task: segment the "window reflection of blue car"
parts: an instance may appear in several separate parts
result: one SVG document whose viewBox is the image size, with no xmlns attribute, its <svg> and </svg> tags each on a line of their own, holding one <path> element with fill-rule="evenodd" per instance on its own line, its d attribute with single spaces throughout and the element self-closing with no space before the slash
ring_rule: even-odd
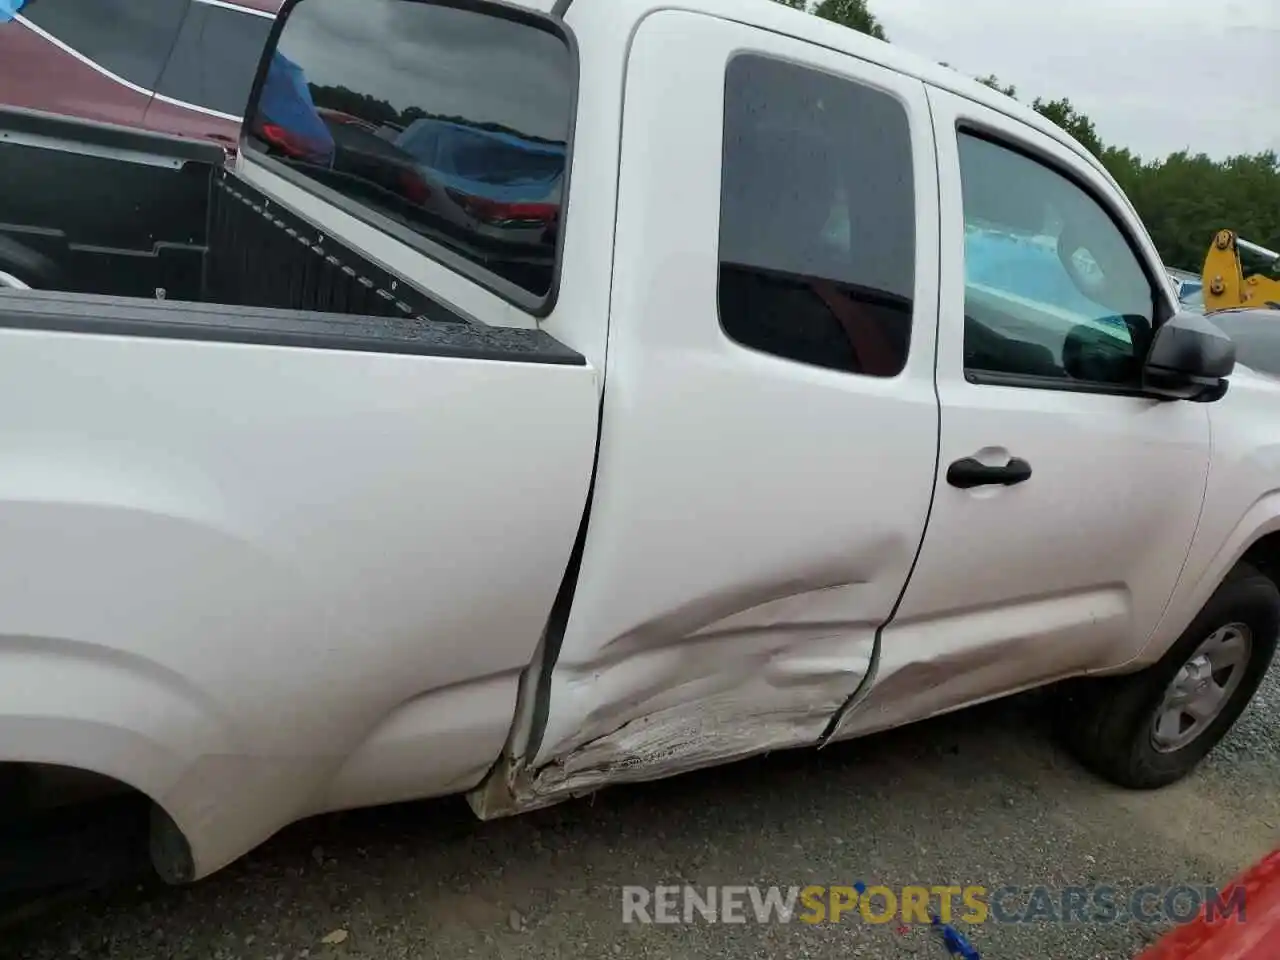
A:
<svg viewBox="0 0 1280 960">
<path fill-rule="evenodd" d="M 1172 268 L 1166 268 L 1175 292 L 1176 297 L 1181 301 L 1193 296 L 1201 290 L 1203 285 L 1201 277 L 1188 271 Z"/>
<path fill-rule="evenodd" d="M 317 112 L 302 68 L 278 52 L 273 53 L 260 97 L 254 122 L 254 133 L 288 156 L 327 166 L 332 162 L 335 146 L 332 134 Z"/>
<path fill-rule="evenodd" d="M 559 207 L 561 185 L 566 159 L 566 145 L 532 140 L 499 131 L 482 129 L 444 120 L 424 118 L 412 122 L 395 140 L 396 145 L 413 157 L 425 175 L 468 215 L 487 224 L 545 226 L 554 221 Z"/>
<path fill-rule="evenodd" d="M 992 287 L 1036 302 L 1052 304 L 1059 309 L 1066 310 L 1123 328 L 1123 320 L 1079 290 L 1059 260 L 1056 250 L 1051 246 L 1026 239 L 982 231 L 966 233 L 966 275 L 968 283 Z"/>
</svg>

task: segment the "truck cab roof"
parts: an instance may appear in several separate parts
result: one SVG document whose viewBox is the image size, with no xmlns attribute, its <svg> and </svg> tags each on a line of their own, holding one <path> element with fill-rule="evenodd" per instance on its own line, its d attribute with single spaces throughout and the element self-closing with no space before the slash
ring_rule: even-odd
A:
<svg viewBox="0 0 1280 960">
<path fill-rule="evenodd" d="M 684 0 L 674 8 L 696 13 L 702 13 L 787 35 L 878 64 L 974 101 L 1022 122 L 1068 147 L 1109 180 L 1114 182 L 1101 163 L 1071 136 L 1029 107 L 957 71 L 890 42 L 880 40 L 772 0 Z M 635 25 L 652 13 L 673 8 L 673 4 L 664 0 L 515 0 L 515 5 L 562 18 L 572 27 L 577 17 L 592 8 L 607 6 L 611 19 Z"/>
</svg>

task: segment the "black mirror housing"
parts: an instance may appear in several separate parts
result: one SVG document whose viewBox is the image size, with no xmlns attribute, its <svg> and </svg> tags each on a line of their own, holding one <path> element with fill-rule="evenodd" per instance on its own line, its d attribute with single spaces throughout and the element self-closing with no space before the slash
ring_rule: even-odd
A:
<svg viewBox="0 0 1280 960">
<path fill-rule="evenodd" d="M 1208 402 L 1219 399 L 1226 393 L 1228 377 L 1234 369 L 1236 360 L 1236 346 L 1229 336 L 1203 315 L 1180 311 L 1156 331 L 1142 371 L 1143 390 L 1159 398 Z"/>
</svg>

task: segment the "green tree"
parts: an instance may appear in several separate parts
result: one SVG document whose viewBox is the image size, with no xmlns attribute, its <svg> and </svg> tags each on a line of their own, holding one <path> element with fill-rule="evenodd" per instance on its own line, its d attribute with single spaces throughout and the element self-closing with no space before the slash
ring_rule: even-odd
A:
<svg viewBox="0 0 1280 960">
<path fill-rule="evenodd" d="M 808 0 L 775 0 L 785 6 L 803 11 L 807 10 L 808 6 Z"/>
<path fill-rule="evenodd" d="M 1036 97 L 1031 105 L 1034 110 L 1053 122 L 1072 136 L 1093 155 L 1101 159 L 1104 149 L 1093 123 L 1087 116 L 1080 112 L 1065 98 L 1049 101 Z"/>
<path fill-rule="evenodd" d="M 983 77 L 976 78 L 978 82 L 1009 97 L 1016 99 L 1016 87 L 1012 85 L 1004 85 L 994 74 L 990 74 Z"/>
<path fill-rule="evenodd" d="M 842 25 L 881 40 L 888 40 L 887 36 L 882 26 L 869 8 L 866 0 L 820 0 L 813 11 L 816 16 Z"/>
<path fill-rule="evenodd" d="M 1065 97 L 1054 99 L 1035 97 L 1029 106 L 1062 129 L 1102 162 L 1137 209 L 1166 264 L 1198 272 L 1216 230 L 1229 227 L 1242 236 L 1273 249 L 1280 249 L 1280 158 L 1275 151 L 1236 156 L 1216 161 L 1201 153 L 1177 152 L 1162 159 L 1146 160 L 1124 147 L 1104 143 L 1091 118 Z M 888 39 L 864 0 L 819 0 L 812 13 L 881 39 Z M 975 79 L 994 90 L 1017 100 L 1017 88 L 990 74 Z M 809 9 L 806 0 L 776 0 L 799 10 Z M 1257 268 L 1246 263 L 1246 273 Z"/>
</svg>

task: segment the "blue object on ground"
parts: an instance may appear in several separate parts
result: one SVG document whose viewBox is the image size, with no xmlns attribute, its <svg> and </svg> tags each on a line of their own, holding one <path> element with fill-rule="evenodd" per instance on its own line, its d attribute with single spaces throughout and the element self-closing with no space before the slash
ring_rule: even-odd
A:
<svg viewBox="0 0 1280 960">
<path fill-rule="evenodd" d="M 961 933 L 949 924 L 943 924 L 938 916 L 930 914 L 931 927 L 940 934 L 941 938 L 949 953 L 964 960 L 981 960 L 980 954 Z M 867 889 L 863 882 L 859 881 L 852 885 L 860 897 Z"/>
<path fill-rule="evenodd" d="M 0 23 L 10 22 L 22 8 L 27 0 L 0 0 Z"/>
<path fill-rule="evenodd" d="M 980 954 L 957 929 L 948 924 L 943 924 L 938 917 L 931 915 L 931 926 L 940 933 L 944 944 L 951 955 L 960 957 L 964 960 L 980 960 Z"/>
</svg>

